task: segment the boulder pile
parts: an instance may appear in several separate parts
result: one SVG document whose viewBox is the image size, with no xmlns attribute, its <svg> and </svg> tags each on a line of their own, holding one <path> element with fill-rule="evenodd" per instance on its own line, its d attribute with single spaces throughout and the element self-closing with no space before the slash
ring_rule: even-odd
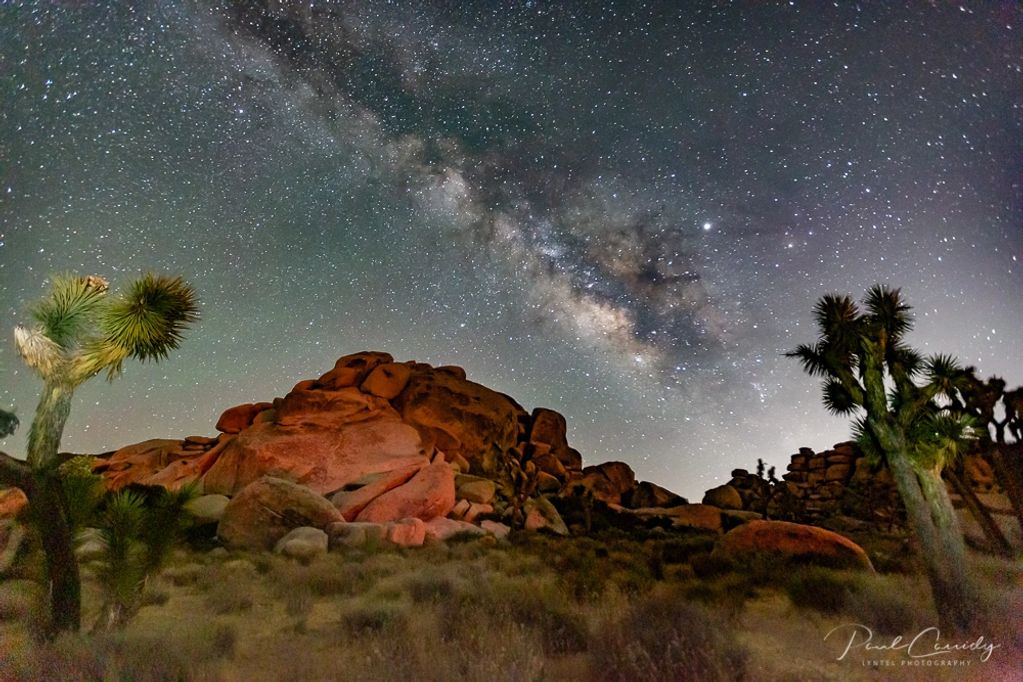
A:
<svg viewBox="0 0 1023 682">
<path fill-rule="evenodd" d="M 504 536 L 512 525 L 561 534 L 570 532 L 550 498 L 578 495 L 623 511 L 638 507 L 640 514 L 686 505 L 686 500 L 650 482 L 638 482 L 629 465 L 613 462 L 582 468 L 582 455 L 568 444 L 566 418 L 551 409 L 537 408 L 529 413 L 510 397 L 468 380 L 463 368 L 411 362 L 396 363 L 389 353 L 364 352 L 342 357 L 320 378 L 300 381 L 284 396 L 271 401 L 247 403 L 226 409 L 215 422 L 218 435 L 148 440 L 97 458 L 94 468 L 112 491 L 133 484 L 179 488 L 187 484 L 197 485 L 204 495 L 192 503 L 193 513 L 209 522 L 217 521 L 219 538 L 226 546 L 270 550 L 300 556 L 326 548 L 372 542 L 414 545 L 463 533 Z"/>
</svg>

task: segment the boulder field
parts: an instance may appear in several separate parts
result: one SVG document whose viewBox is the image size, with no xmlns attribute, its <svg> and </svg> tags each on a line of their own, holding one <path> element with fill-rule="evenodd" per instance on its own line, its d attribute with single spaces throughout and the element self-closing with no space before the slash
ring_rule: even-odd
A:
<svg viewBox="0 0 1023 682">
<path fill-rule="evenodd" d="M 500 539 L 513 527 L 564 535 L 579 531 L 582 524 L 558 512 L 573 507 L 589 524 L 595 508 L 626 526 L 659 525 L 718 535 L 763 515 L 744 510 L 739 493 L 725 488 L 696 505 L 653 483 L 637 480 L 634 471 L 622 461 L 583 467 L 581 454 L 569 445 L 565 417 L 549 408 L 526 410 L 511 397 L 468 380 L 463 368 L 397 361 L 384 352 L 364 352 L 343 356 L 320 378 L 300 381 L 283 397 L 238 405 L 225 410 L 214 423 L 219 435 L 147 440 L 95 458 L 94 470 L 112 491 L 134 484 L 179 488 L 189 483 L 202 492 L 190 505 L 194 515 L 206 524 L 216 523 L 219 540 L 227 547 L 274 551 L 301 559 L 329 549 L 377 543 L 416 545 L 462 535 L 490 535 Z"/>
</svg>

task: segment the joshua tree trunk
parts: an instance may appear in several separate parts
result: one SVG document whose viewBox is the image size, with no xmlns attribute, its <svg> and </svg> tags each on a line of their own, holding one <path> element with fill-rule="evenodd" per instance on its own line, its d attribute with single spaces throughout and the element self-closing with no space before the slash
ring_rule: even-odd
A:
<svg viewBox="0 0 1023 682">
<path fill-rule="evenodd" d="M 63 488 L 59 477 L 55 471 L 34 471 L 24 463 L 0 452 L 0 482 L 20 488 L 27 496 L 33 521 L 39 529 L 47 564 L 51 613 L 50 621 L 46 634 L 52 636 L 62 631 L 77 630 L 80 625 L 80 579 L 77 562 L 73 553 L 73 540 L 67 519 Z"/>
<path fill-rule="evenodd" d="M 967 631 L 973 624 L 977 615 L 977 599 L 968 576 L 964 543 L 960 526 L 939 468 L 920 468 L 916 471 L 924 497 L 928 505 L 939 550 L 935 558 L 939 561 L 943 579 L 941 592 L 934 585 L 934 596 L 942 627 L 961 632 Z"/>
<path fill-rule="evenodd" d="M 1019 463 L 1006 456 L 1003 451 L 1004 443 L 1004 425 L 998 432 L 998 441 L 991 450 L 991 454 L 996 474 L 1012 506 L 1021 529 L 1023 533 L 1023 474 L 1020 470 Z"/>
<path fill-rule="evenodd" d="M 924 561 L 941 627 L 948 631 L 962 631 L 972 623 L 973 615 L 961 536 L 946 491 L 945 498 L 948 503 L 947 515 L 935 511 L 941 507 L 940 501 L 937 505 L 928 497 L 934 494 L 933 486 L 928 484 L 926 476 L 917 476 L 904 449 L 886 448 L 888 465 L 906 510 L 909 521 L 921 545 L 921 554 Z M 945 486 L 938 477 L 938 483 L 943 492 Z"/>
<path fill-rule="evenodd" d="M 67 517 L 66 503 L 60 478 L 57 472 L 57 457 L 61 436 L 69 415 L 73 388 L 69 385 L 47 380 L 28 437 L 28 465 L 32 472 L 33 482 L 32 491 L 25 491 L 29 499 L 33 519 L 39 530 L 46 558 L 51 612 L 51 622 L 47 635 L 52 636 L 63 631 L 78 630 L 80 626 L 80 576 L 73 550 L 73 539 Z"/>
<path fill-rule="evenodd" d="M 28 464 L 34 471 L 38 471 L 55 467 L 60 442 L 64 427 L 69 416 L 73 392 L 73 388 L 69 385 L 51 381 L 46 381 L 28 437 Z"/>
<path fill-rule="evenodd" d="M 32 516 L 39 529 L 46 560 L 49 588 L 51 620 L 47 635 L 52 636 L 64 631 L 77 631 L 80 626 L 80 578 L 77 560 L 73 551 L 73 539 L 66 515 L 66 507 L 61 480 L 55 471 L 38 473 L 32 492 L 28 494 Z"/>
<path fill-rule="evenodd" d="M 952 468 L 945 470 L 945 476 L 952 485 L 982 529 L 990 545 L 991 550 L 1002 556 L 1011 557 L 1012 553 L 1009 543 L 990 513 L 974 492 L 959 474 Z"/>
</svg>

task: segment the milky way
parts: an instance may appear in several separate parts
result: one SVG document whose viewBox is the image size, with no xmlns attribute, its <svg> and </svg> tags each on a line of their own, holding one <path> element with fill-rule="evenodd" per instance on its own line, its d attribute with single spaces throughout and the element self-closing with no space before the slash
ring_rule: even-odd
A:
<svg viewBox="0 0 1023 682">
<path fill-rule="evenodd" d="M 297 379 L 319 375 L 344 353 L 375 348 L 405 359 L 463 365 L 472 378 L 532 406 L 553 406 L 568 417 L 571 440 L 589 463 L 621 458 L 647 478 L 692 496 L 760 457 L 779 465 L 800 445 L 821 449 L 847 437 L 848 425 L 824 413 L 815 383 L 780 354 L 814 335 L 809 313 L 816 298 L 830 291 L 859 295 L 875 281 L 901 287 L 918 316 L 912 341 L 926 352 L 949 352 L 1016 385 L 1023 382 L 1023 189 L 1023 13 L 1015 3 L 691 3 L 399 3 L 361 2 L 205 3 L 0 3 L 0 310 L 6 337 L 53 271 L 74 270 L 120 280 L 147 269 L 181 273 L 201 292 L 204 317 L 181 350 L 161 365 L 132 366 L 114 386 L 98 381 L 79 392 L 63 447 L 95 452 L 151 437 L 207 433 L 223 407 L 282 395 Z M 0 351 L 0 398 L 28 421 L 38 387 L 6 342 Z M 13 454 L 23 449 L 24 430 L 2 443 Z"/>
</svg>

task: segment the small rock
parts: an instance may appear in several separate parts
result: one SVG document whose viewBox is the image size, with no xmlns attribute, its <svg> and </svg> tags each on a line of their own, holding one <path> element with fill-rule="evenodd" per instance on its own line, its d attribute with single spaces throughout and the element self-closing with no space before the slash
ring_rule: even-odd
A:
<svg viewBox="0 0 1023 682">
<path fill-rule="evenodd" d="M 480 516 L 493 513 L 495 508 L 490 504 L 470 503 L 468 509 L 464 515 L 463 520 L 470 523 L 474 523 Z"/>
<path fill-rule="evenodd" d="M 504 539 L 509 535 L 511 528 L 505 524 L 496 521 L 488 520 L 481 521 L 480 527 L 499 540 Z"/>
<path fill-rule="evenodd" d="M 458 520 L 464 519 L 465 516 L 471 508 L 472 504 L 468 500 L 460 499 L 449 513 L 448 517 Z"/>
<path fill-rule="evenodd" d="M 470 523 L 447 518 L 435 518 L 425 523 L 426 534 L 425 536 L 426 542 L 436 542 L 445 541 L 456 535 L 463 534 L 474 535 L 479 536 L 486 535 L 487 531 Z"/>
<path fill-rule="evenodd" d="M 331 550 L 338 549 L 343 547 L 352 548 L 376 545 L 387 538 L 387 526 L 383 524 L 360 522 L 338 522 L 329 524 L 325 529 L 328 536 L 328 545 Z"/>
<path fill-rule="evenodd" d="M 404 547 L 414 547 L 423 545 L 426 537 L 426 524 L 422 519 L 416 518 L 405 518 L 388 524 L 387 529 L 387 540 L 393 544 Z"/>
<path fill-rule="evenodd" d="M 562 485 L 561 481 L 555 476 L 543 471 L 537 471 L 537 490 L 541 493 L 555 493 L 561 489 Z"/>
<path fill-rule="evenodd" d="M 201 495 L 185 504 L 185 508 L 195 519 L 201 523 L 210 522 L 219 522 L 230 500 L 227 496 L 218 494 Z"/>
<path fill-rule="evenodd" d="M 455 477 L 456 489 L 456 496 L 472 502 L 483 504 L 489 504 L 493 499 L 496 493 L 496 486 L 494 481 L 485 478 L 461 474 Z"/>
<path fill-rule="evenodd" d="M 525 526 L 526 530 L 537 531 L 545 529 L 555 534 L 563 536 L 569 535 L 569 530 L 553 504 L 545 497 L 528 499 L 523 507 L 526 513 Z"/>
<path fill-rule="evenodd" d="M 307 561 L 320 554 L 326 553 L 328 549 L 328 535 L 321 529 L 310 527 L 299 527 L 290 531 L 278 541 L 274 548 L 274 553 L 281 554 L 290 558 Z"/>
</svg>

